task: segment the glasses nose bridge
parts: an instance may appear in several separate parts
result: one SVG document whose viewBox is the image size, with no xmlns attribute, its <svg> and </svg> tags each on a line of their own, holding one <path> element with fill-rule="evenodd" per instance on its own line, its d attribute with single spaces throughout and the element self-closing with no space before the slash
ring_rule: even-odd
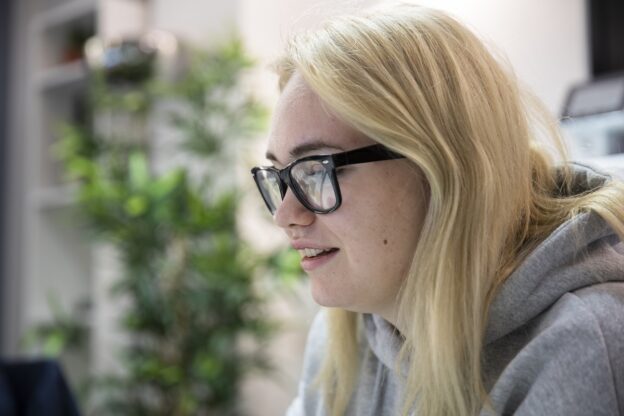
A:
<svg viewBox="0 0 624 416">
<path fill-rule="evenodd" d="M 289 166 L 285 168 L 277 171 L 278 175 L 281 195 L 282 199 L 284 198 L 287 190 L 289 188 L 290 188 L 292 192 L 292 185 L 290 176 L 290 172 L 291 166 Z"/>
</svg>

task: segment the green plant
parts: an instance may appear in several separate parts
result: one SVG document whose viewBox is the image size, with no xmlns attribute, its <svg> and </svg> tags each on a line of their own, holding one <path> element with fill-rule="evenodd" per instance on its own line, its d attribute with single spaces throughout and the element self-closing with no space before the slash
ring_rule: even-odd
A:
<svg viewBox="0 0 624 416">
<path fill-rule="evenodd" d="M 159 174 L 149 164 L 150 143 L 139 133 L 118 128 L 107 134 L 87 126 L 67 125 L 55 150 L 70 178 L 78 183 L 77 202 L 96 235 L 115 245 L 122 258 L 124 274 L 114 288 L 114 295 L 130 299 L 130 305 L 124 314 L 123 325 L 131 336 L 131 344 L 123 353 L 125 374 L 102 377 L 92 383 L 92 407 L 97 414 L 158 415 L 237 414 L 238 389 L 243 376 L 254 369 L 268 369 L 262 349 L 243 350 L 240 339 L 248 337 L 262 344 L 274 327 L 262 316 L 263 299 L 253 290 L 253 270 L 261 261 L 241 240 L 236 231 L 236 213 L 239 196 L 234 186 L 216 188 L 215 173 L 224 174 L 232 163 L 226 144 L 243 137 L 262 127 L 266 117 L 265 109 L 240 88 L 241 77 L 252 65 L 238 40 L 212 52 L 194 51 L 188 72 L 180 81 L 170 84 L 159 83 L 152 78 L 123 88 L 113 88 L 106 83 L 106 74 L 96 73 L 92 75 L 91 98 L 94 114 L 124 114 L 137 122 L 131 125 L 145 123 L 159 101 L 176 102 L 169 114 L 169 122 L 184 138 L 181 147 L 194 159 L 201 158 L 206 169 L 203 175 L 193 177 L 184 166 Z"/>
<path fill-rule="evenodd" d="M 66 311 L 59 301 L 56 295 L 48 294 L 48 305 L 52 313 L 52 321 L 36 325 L 27 331 L 21 341 L 24 348 L 38 354 L 51 358 L 59 358 L 63 352 L 83 347 L 87 336 L 87 329 L 84 322 L 73 314 Z"/>
</svg>

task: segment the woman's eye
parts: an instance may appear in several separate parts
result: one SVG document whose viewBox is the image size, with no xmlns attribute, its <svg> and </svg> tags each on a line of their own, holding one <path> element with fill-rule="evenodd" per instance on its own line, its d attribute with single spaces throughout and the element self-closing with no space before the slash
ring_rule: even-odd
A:
<svg viewBox="0 0 624 416">
<path fill-rule="evenodd" d="M 316 165 L 312 165 L 306 166 L 305 173 L 310 176 L 314 176 L 318 175 L 323 174 L 325 173 L 325 169 L 322 165 L 318 164 L 314 164 Z"/>
</svg>

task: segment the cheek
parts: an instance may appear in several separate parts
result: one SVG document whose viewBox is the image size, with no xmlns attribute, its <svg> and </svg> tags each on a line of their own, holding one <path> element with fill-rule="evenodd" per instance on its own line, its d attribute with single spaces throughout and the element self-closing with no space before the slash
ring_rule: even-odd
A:
<svg viewBox="0 0 624 416">
<path fill-rule="evenodd" d="M 409 230 L 410 226 L 405 223 L 396 211 L 382 202 L 370 200 L 361 204 L 349 217 L 350 226 L 341 231 L 343 242 L 347 251 L 350 262 L 356 267 L 359 273 L 366 275 L 396 273 L 405 264 L 409 262 L 407 255 L 413 251 L 411 242 L 412 236 Z"/>
<path fill-rule="evenodd" d="M 392 280 L 401 280 L 411 262 L 419 237 L 420 229 L 425 213 L 425 207 L 422 190 L 416 181 L 410 181 L 399 183 L 394 176 L 383 183 L 379 183 L 374 192 L 369 189 L 370 198 L 365 199 L 349 195 L 348 201 L 354 232 L 348 232 L 352 246 L 358 252 L 352 254 L 362 258 L 357 262 L 360 266 L 377 272 L 382 271 L 393 274 Z"/>
<path fill-rule="evenodd" d="M 341 217 L 336 223 L 336 228 L 348 246 L 362 255 L 370 255 L 374 257 L 390 244 L 390 239 L 388 235 L 387 219 L 385 219 L 385 204 L 379 194 L 372 198 L 368 190 L 358 191 L 354 185 L 342 193 L 342 206 L 337 212 Z"/>
</svg>

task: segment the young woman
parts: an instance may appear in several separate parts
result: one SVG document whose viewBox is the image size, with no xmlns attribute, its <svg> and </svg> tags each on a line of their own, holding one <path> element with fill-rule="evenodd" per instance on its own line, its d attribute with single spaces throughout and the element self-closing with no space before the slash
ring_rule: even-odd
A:
<svg viewBox="0 0 624 416">
<path fill-rule="evenodd" d="M 556 125 L 538 101 L 519 88 L 517 79 L 500 65 L 472 33 L 444 13 L 412 5 L 381 8 L 331 20 L 319 30 L 294 37 L 277 66 L 281 94 L 273 120 L 267 155 L 273 166 L 253 169 L 254 178 L 269 210 L 302 257 L 301 264 L 310 279 L 313 299 L 324 307 L 310 330 L 298 396 L 288 410 L 288 415 L 464 415 L 481 414 L 558 415 L 624 415 L 624 223 L 624 184 L 582 165 L 552 161 L 537 140 L 548 138 L 559 145 L 561 161 L 566 158 Z"/>
</svg>

